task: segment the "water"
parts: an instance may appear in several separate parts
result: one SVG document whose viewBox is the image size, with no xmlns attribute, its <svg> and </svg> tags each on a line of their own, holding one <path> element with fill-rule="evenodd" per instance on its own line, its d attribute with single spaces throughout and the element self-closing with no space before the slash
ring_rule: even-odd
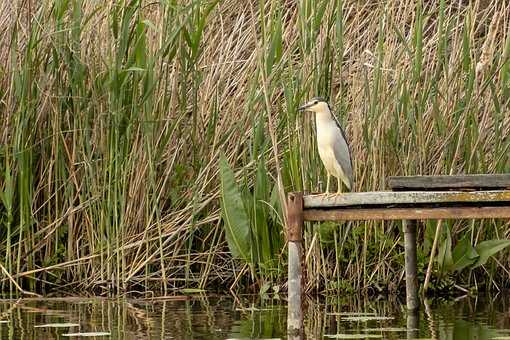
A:
<svg viewBox="0 0 510 340">
<path fill-rule="evenodd" d="M 73 333 L 104 332 L 101 336 L 89 337 L 94 339 L 285 339 L 286 317 L 285 301 L 278 299 L 261 299 L 257 297 L 244 298 L 199 296 L 189 298 L 144 300 L 128 299 L 111 299 L 89 298 L 0 300 L 0 339 L 77 339 L 81 337 L 64 335 Z M 408 339 L 412 338 L 431 339 L 510 339 L 510 298 L 501 295 L 491 298 L 465 298 L 454 301 L 430 301 L 421 307 L 416 320 L 407 314 L 400 300 L 381 298 L 337 298 L 307 299 L 305 328 L 307 339 L 350 338 L 362 335 L 387 339 Z M 406 327 L 409 322 L 414 329 Z"/>
</svg>

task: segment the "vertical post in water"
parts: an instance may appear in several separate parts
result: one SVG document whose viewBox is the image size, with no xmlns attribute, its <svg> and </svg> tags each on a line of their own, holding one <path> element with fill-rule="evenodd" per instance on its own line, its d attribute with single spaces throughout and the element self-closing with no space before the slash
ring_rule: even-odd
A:
<svg viewBox="0 0 510 340">
<path fill-rule="evenodd" d="M 416 247 L 416 220 L 404 220 L 403 223 L 404 235 L 405 257 L 406 288 L 406 301 L 407 309 L 412 311 L 417 309 L 419 305 L 418 294 L 417 268 Z"/>
<path fill-rule="evenodd" d="M 301 284 L 302 276 L 302 269 L 301 265 L 302 253 L 303 214 L 303 193 L 291 193 L 288 195 L 287 214 L 288 254 L 288 308 L 287 331 L 289 336 L 301 335 L 303 328 L 303 322 L 301 296 L 302 290 Z"/>
<path fill-rule="evenodd" d="M 408 311 L 406 320 L 407 322 L 407 332 L 406 330 L 407 339 L 417 339 L 419 336 L 419 318 L 418 309 L 413 309 L 415 310 L 410 310 Z"/>
</svg>

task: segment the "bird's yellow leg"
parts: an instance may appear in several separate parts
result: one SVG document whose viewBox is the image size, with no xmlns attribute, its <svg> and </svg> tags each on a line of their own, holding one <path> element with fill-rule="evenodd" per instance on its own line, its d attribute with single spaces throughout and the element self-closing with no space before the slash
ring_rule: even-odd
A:
<svg viewBox="0 0 510 340">
<path fill-rule="evenodd" d="M 326 194 L 329 194 L 330 180 L 331 175 L 328 172 L 327 174 L 327 179 L 326 190 Z"/>
<path fill-rule="evenodd" d="M 343 193 L 342 192 L 342 184 L 341 179 L 337 177 L 337 194 Z"/>
</svg>

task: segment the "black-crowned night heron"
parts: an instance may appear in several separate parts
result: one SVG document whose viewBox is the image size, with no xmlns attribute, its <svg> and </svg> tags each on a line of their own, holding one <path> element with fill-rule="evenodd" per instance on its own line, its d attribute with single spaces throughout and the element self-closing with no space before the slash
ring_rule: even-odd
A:
<svg viewBox="0 0 510 340">
<path fill-rule="evenodd" d="M 327 176 L 326 193 L 329 193 L 330 179 L 331 175 L 337 178 L 338 189 L 337 192 L 341 192 L 343 182 L 349 190 L 353 190 L 352 161 L 349 146 L 344 132 L 335 116 L 331 110 L 328 103 L 322 97 L 315 97 L 298 109 L 301 111 L 308 111 L 315 112 L 317 142 L 319 155 L 327 171 Z"/>
</svg>

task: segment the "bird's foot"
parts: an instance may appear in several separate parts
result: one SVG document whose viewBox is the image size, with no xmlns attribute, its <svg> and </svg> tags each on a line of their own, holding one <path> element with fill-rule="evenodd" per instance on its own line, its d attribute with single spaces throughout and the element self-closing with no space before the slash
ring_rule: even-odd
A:
<svg viewBox="0 0 510 340">
<path fill-rule="evenodd" d="M 337 195 L 337 193 L 333 192 L 325 192 L 324 196 L 328 199 L 333 197 Z"/>
</svg>

